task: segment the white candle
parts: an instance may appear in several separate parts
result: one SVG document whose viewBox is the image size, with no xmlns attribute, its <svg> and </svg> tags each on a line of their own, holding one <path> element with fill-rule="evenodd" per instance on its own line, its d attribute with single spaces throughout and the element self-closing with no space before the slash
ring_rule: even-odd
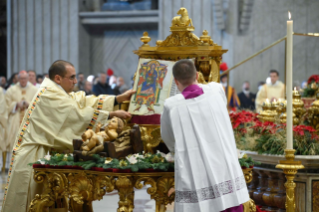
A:
<svg viewBox="0 0 319 212">
<path fill-rule="evenodd" d="M 286 58 L 286 96 L 287 100 L 286 111 L 287 117 L 286 115 L 287 135 L 287 149 L 293 149 L 293 123 L 292 102 L 292 82 L 293 78 L 292 73 L 293 61 L 292 63 L 293 53 L 293 22 L 294 21 L 290 20 L 291 16 L 290 12 L 288 12 L 289 19 L 287 22 L 287 32 L 286 53 L 287 51 Z"/>
</svg>

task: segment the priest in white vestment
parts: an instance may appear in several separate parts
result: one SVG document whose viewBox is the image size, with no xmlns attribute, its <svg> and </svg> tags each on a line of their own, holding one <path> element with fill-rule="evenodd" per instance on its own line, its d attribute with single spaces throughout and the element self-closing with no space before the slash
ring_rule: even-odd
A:
<svg viewBox="0 0 319 212">
<path fill-rule="evenodd" d="M 72 90 L 77 82 L 75 70 L 72 64 L 68 62 L 59 60 L 53 63 L 49 70 L 49 78 L 45 78 L 41 86 L 36 95 L 30 103 L 27 113 L 24 117 L 15 141 L 8 177 L 8 181 L 5 188 L 4 201 L 2 208 L 2 212 L 26 212 L 31 200 L 35 197 L 35 194 L 41 194 L 42 185 L 35 183 L 32 174 L 32 168 L 28 164 L 44 157 L 52 147 L 57 150 L 64 150 L 68 149 L 73 151 L 72 140 L 81 138 L 81 134 L 87 129 L 95 129 L 97 122 L 106 122 L 108 118 L 115 116 L 125 119 L 130 117 L 129 113 L 125 111 L 112 111 L 115 104 L 129 99 L 133 91 L 129 91 L 119 96 L 113 96 L 101 95 L 97 97 L 93 96 L 85 96 L 84 92 L 73 93 Z"/>
<path fill-rule="evenodd" d="M 279 72 L 275 70 L 271 70 L 269 74 L 270 78 L 270 83 L 268 83 L 264 84 L 258 92 L 256 98 L 255 105 L 256 103 L 256 108 L 257 112 L 261 112 L 262 110 L 262 106 L 263 104 L 266 100 L 267 99 L 271 102 L 275 100 L 277 101 L 280 99 L 285 99 L 285 85 L 280 81 L 279 80 Z"/>
<path fill-rule="evenodd" d="M 2 87 L 0 87 L 0 151 L 2 152 L 6 152 L 6 145 L 5 141 L 6 135 L 7 117 L 7 109 L 4 92 Z M 5 165 L 5 163 L 3 166 L 4 169 Z M 5 171 L 3 168 L 2 171 Z M 2 161 L 5 162 L 5 160 Z"/>
<path fill-rule="evenodd" d="M 11 152 L 13 148 L 14 143 L 21 123 L 28 107 L 33 98 L 37 92 L 38 88 L 32 85 L 29 81 L 28 73 L 24 70 L 19 72 L 18 77 L 18 83 L 12 86 L 7 90 L 5 95 L 8 113 L 8 119 L 5 146 L 1 151 L 3 151 L 3 158 L 6 158 L 6 152 Z M 5 166 L 5 162 L 3 168 L 3 170 Z"/>
<path fill-rule="evenodd" d="M 227 102 L 222 85 L 214 82 L 204 85 L 197 85 L 197 74 L 194 64 L 188 60 L 181 60 L 174 65 L 173 72 L 176 84 L 181 93 L 167 99 L 164 104 L 164 109 L 161 119 L 161 134 L 163 140 L 171 152 L 175 152 L 175 212 L 218 212 L 222 211 L 242 212 L 243 208 L 242 204 L 250 200 L 244 176 L 238 161 L 236 146 L 231 124 L 227 109 Z"/>
</svg>

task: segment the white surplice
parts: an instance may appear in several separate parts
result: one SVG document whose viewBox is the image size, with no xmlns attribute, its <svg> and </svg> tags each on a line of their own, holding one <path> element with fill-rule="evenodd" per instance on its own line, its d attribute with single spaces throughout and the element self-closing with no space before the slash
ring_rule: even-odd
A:
<svg viewBox="0 0 319 212">
<path fill-rule="evenodd" d="M 213 82 L 207 85 L 199 85 L 203 88 L 204 94 L 191 99 L 185 99 L 183 95 L 179 94 L 170 98 L 165 101 L 163 113 L 161 119 L 161 132 L 163 140 L 171 152 L 175 152 L 175 212 L 218 212 L 239 205 L 248 201 L 249 196 L 244 176 L 238 161 L 236 146 L 232 128 L 226 105 L 227 103 L 223 87 L 219 84 Z"/>
</svg>

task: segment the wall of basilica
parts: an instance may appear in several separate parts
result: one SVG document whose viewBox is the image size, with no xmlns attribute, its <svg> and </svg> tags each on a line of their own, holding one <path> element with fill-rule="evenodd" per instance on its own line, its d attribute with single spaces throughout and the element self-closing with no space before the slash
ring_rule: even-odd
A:
<svg viewBox="0 0 319 212">
<path fill-rule="evenodd" d="M 79 17 L 78 19 L 79 6 L 78 1 L 70 0 L 56 0 L 52 1 L 34 0 L 12 0 L 10 5 L 11 9 L 8 13 L 8 40 L 12 45 L 8 50 L 8 78 L 13 73 L 22 70 L 28 70 L 33 69 L 39 74 L 47 72 L 50 66 L 55 60 L 60 59 L 68 60 L 73 63 L 76 69 L 78 68 L 79 41 L 78 37 Z"/>
<path fill-rule="evenodd" d="M 87 74 L 96 74 L 110 68 L 114 70 L 116 75 L 123 75 L 128 85 L 131 77 L 136 70 L 138 57 L 132 51 L 138 49 L 141 44 L 140 38 L 143 32 L 148 31 L 152 40 L 149 45 L 154 46 L 157 39 L 164 40 L 170 33 L 169 29 L 172 19 L 181 7 L 186 7 L 195 27 L 195 34 L 201 37 L 202 31 L 207 29 L 214 42 L 229 50 L 223 57 L 229 68 L 286 35 L 287 10 L 291 10 L 294 23 L 294 31 L 302 33 L 311 32 L 319 32 L 318 11 L 319 1 L 313 0 L 253 0 L 242 0 L 238 1 L 226 0 L 159 0 L 159 9 L 150 11 L 94 12 L 89 12 L 89 1 L 59 0 L 50 1 L 34 0 L 12 0 L 10 19 L 8 25 L 11 46 L 8 50 L 8 75 L 23 69 L 34 69 L 39 73 L 46 73 L 51 63 L 57 59 L 63 59 L 68 60 L 74 64 L 77 70 Z M 270 69 L 277 69 L 281 74 L 280 78 L 284 82 L 285 54 L 284 41 L 231 72 L 230 82 L 239 92 L 243 81 L 249 80 L 253 91 L 257 91 L 257 82 L 265 80 Z M 319 37 L 294 36 L 294 79 L 301 82 L 312 74 L 318 73 L 319 62 L 316 58 L 319 52 Z M 243 17 L 242 12 L 244 3 L 251 5 L 251 13 L 245 14 L 248 28 L 242 28 L 240 24 Z"/>
</svg>

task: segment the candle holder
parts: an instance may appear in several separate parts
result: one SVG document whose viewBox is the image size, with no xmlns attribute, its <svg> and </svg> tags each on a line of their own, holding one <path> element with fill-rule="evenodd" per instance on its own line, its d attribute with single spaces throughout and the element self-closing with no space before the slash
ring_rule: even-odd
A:
<svg viewBox="0 0 319 212">
<path fill-rule="evenodd" d="M 294 90 L 293 93 L 293 112 L 296 116 L 296 119 L 297 117 L 299 121 L 301 120 L 302 116 L 306 113 L 306 109 L 304 107 L 304 103 L 301 99 L 301 97 L 300 93 L 296 90 Z"/>
<path fill-rule="evenodd" d="M 285 124 L 286 122 L 287 115 L 286 112 L 286 106 L 287 102 L 285 101 L 283 101 L 280 105 L 280 110 L 281 114 L 279 118 L 280 118 L 280 122 L 281 124 Z M 292 113 L 293 119 L 293 123 L 294 125 L 298 125 L 299 121 L 299 120 L 296 116 L 294 112 Z"/>
<path fill-rule="evenodd" d="M 295 156 L 294 157 L 295 150 L 293 149 L 286 149 L 285 152 L 285 156 L 286 160 L 280 161 L 279 160 L 279 164 L 276 165 L 276 168 L 281 169 L 283 169 L 283 171 L 285 175 L 287 180 L 285 184 L 286 192 L 286 202 L 285 204 L 286 212 L 295 212 L 295 190 L 296 184 L 294 181 L 295 176 L 299 169 L 304 169 L 304 167 L 301 163 L 301 161 L 296 161 L 294 160 Z"/>
<path fill-rule="evenodd" d="M 263 109 L 257 117 L 260 121 L 264 122 L 268 121 L 273 122 L 275 122 L 275 116 L 272 105 L 269 101 L 267 101 L 263 103 L 262 108 Z"/>
</svg>

